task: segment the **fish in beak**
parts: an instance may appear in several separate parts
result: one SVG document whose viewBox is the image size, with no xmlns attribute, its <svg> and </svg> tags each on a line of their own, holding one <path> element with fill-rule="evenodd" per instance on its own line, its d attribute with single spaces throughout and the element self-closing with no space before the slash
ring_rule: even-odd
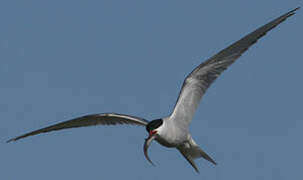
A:
<svg viewBox="0 0 303 180">
<path fill-rule="evenodd" d="M 157 136 L 156 131 L 150 131 L 149 136 L 149 137 L 145 139 L 144 148 L 144 154 L 146 158 L 151 164 L 155 166 L 153 162 L 151 160 L 148 155 L 148 149 L 151 143 Z"/>
</svg>

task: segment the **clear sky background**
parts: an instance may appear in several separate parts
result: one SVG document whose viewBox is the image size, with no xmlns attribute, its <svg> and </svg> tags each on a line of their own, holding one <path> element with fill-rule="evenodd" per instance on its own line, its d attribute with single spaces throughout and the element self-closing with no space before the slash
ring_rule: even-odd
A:
<svg viewBox="0 0 303 180">
<path fill-rule="evenodd" d="M 76 117 L 92 113 L 115 112 L 135 115 L 151 120 L 168 115 L 172 110 L 185 76 L 196 66 L 230 44 L 258 27 L 296 7 L 303 5 L 302 0 L 256 0 L 252 1 L 234 0 L 223 1 L 217 0 L 191 0 L 187 1 L 175 0 L 97 0 L 93 1 L 65 0 L 40 1 L 36 0 L 20 1 L 4 0 L 0 2 L 0 89 L 0 180 L 22 180 L 87 179 L 91 180 L 110 179 L 196 179 L 221 180 L 226 179 L 265 180 L 302 179 L 303 125 L 303 86 L 302 75 L 303 9 L 299 10 L 296 14 L 269 33 L 251 48 L 214 83 L 204 97 L 192 122 L 190 130 L 197 143 L 212 157 L 218 162 L 217 167 L 202 159 L 196 161 L 201 173 L 197 174 L 182 156 L 174 149 L 165 148 L 154 142 L 149 149 L 151 159 L 157 164 L 155 168 L 143 156 L 143 144 L 147 134 L 144 128 L 136 126 L 103 126 L 73 129 L 36 136 L 8 144 L 4 141 L 21 134 Z"/>
</svg>

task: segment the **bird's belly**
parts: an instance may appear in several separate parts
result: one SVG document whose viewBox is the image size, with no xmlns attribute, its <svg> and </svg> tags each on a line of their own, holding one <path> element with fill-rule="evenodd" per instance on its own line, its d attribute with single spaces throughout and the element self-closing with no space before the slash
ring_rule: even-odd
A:
<svg viewBox="0 0 303 180">
<path fill-rule="evenodd" d="M 170 137 L 172 138 L 167 137 L 163 138 L 164 137 L 157 137 L 156 139 L 158 143 L 166 147 L 177 147 L 184 143 L 187 139 L 186 137 Z"/>
<path fill-rule="evenodd" d="M 156 139 L 158 143 L 166 147 L 175 147 L 178 145 L 176 143 L 167 141 L 166 140 L 161 138 L 158 138 Z"/>
</svg>

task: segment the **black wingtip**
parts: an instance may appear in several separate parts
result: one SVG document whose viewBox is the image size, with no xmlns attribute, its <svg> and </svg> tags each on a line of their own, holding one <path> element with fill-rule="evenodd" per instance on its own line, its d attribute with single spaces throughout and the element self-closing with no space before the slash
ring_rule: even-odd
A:
<svg viewBox="0 0 303 180">
<path fill-rule="evenodd" d="M 200 173 L 199 169 L 197 169 L 195 168 L 196 173 L 200 174 Z"/>
<path fill-rule="evenodd" d="M 9 143 L 15 141 L 17 140 L 14 138 L 7 140 L 6 143 Z"/>
<path fill-rule="evenodd" d="M 295 8 L 293 11 L 293 12 L 298 10 L 302 7 L 298 6 L 300 7 Z"/>
<path fill-rule="evenodd" d="M 19 137 L 12 138 L 6 141 L 6 143 L 14 142 L 23 138 L 27 136 L 21 135 L 23 136 L 17 136 Z"/>
<path fill-rule="evenodd" d="M 295 12 L 301 8 L 299 7 L 298 7 L 294 9 L 281 16 L 281 17 L 285 17 L 284 18 L 282 21 L 286 20 L 286 18 L 287 18 L 297 13 Z"/>
<path fill-rule="evenodd" d="M 297 12 L 296 11 L 300 9 L 302 7 L 298 7 L 294 9 L 289 12 L 288 13 L 289 16 L 293 15 Z"/>
</svg>

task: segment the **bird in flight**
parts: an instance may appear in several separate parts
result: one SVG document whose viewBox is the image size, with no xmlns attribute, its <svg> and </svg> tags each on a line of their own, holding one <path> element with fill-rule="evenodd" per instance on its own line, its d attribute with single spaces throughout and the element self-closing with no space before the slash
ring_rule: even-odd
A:
<svg viewBox="0 0 303 180">
<path fill-rule="evenodd" d="M 57 130 L 89 126 L 102 125 L 108 125 L 127 124 L 144 126 L 149 134 L 144 143 L 144 155 L 149 162 L 153 164 L 148 155 L 147 151 L 152 141 L 155 140 L 163 146 L 177 149 L 197 172 L 199 172 L 194 160 L 198 158 L 203 158 L 216 165 L 216 163 L 207 153 L 202 150 L 192 137 L 189 131 L 189 126 L 192 120 L 193 116 L 202 97 L 210 86 L 225 69 L 233 63 L 252 45 L 269 31 L 294 14 L 300 8 L 298 7 L 273 20 L 272 21 L 257 29 L 218 53 L 196 67 L 185 79 L 175 106 L 172 112 L 169 116 L 154 120 L 148 121 L 139 117 L 115 113 L 106 113 L 87 115 L 66 121 L 27 133 L 9 140 L 6 142 L 16 141 L 26 137 Z"/>
</svg>

